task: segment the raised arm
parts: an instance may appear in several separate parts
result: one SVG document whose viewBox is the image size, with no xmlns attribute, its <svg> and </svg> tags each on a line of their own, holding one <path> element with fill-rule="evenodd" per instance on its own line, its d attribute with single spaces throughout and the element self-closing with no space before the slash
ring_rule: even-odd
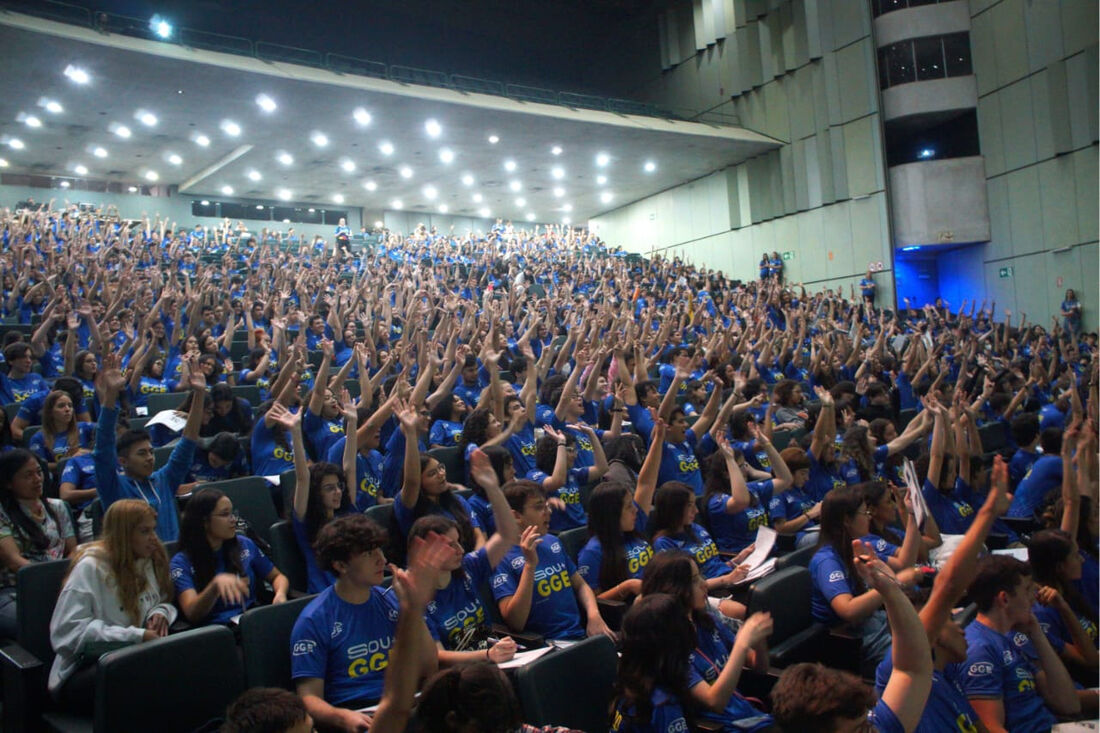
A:
<svg viewBox="0 0 1100 733">
<path fill-rule="evenodd" d="M 484 545 L 490 567 L 496 567 L 510 548 L 518 543 L 520 536 L 518 525 L 507 501 L 502 493 L 496 473 L 492 466 L 488 457 L 482 450 L 477 449 L 470 455 L 470 475 L 485 491 L 486 496 L 489 500 L 496 526 L 496 530 Z"/>
<path fill-rule="evenodd" d="M 396 411 L 396 415 L 400 423 L 400 430 L 404 433 L 405 447 L 402 487 L 400 493 L 400 498 L 403 505 L 410 510 L 414 508 L 418 502 L 421 485 L 420 477 L 421 473 L 417 430 L 418 416 L 416 407 L 410 402 L 404 402 Z"/>
</svg>

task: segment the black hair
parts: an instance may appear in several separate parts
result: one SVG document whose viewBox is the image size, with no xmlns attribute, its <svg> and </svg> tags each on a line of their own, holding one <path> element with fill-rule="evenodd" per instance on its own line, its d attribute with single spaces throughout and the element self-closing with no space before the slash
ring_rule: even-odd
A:
<svg viewBox="0 0 1100 733">
<path fill-rule="evenodd" d="M 310 465 L 310 477 L 306 513 L 304 521 L 307 540 L 312 544 L 316 539 L 321 527 L 331 519 L 327 514 L 322 498 L 321 484 L 326 476 L 335 476 L 339 482 L 341 501 L 337 513 L 347 510 L 350 505 L 347 492 L 345 474 L 341 467 L 329 462 L 319 461 Z"/>
<path fill-rule="evenodd" d="M 657 490 L 653 515 L 653 535 L 655 539 L 660 534 L 672 536 L 675 529 L 682 526 L 685 508 L 691 503 L 695 501 L 694 489 L 686 483 L 675 481 L 668 481 L 661 485 Z M 692 527 L 688 525 L 681 530 L 693 543 L 698 540 Z"/>
<path fill-rule="evenodd" d="M 622 463 L 635 477 L 641 469 L 646 451 L 645 443 L 640 436 L 634 433 L 624 433 L 609 440 L 604 447 L 607 460 L 609 464 L 614 461 Z"/>
<path fill-rule="evenodd" d="M 304 703 L 300 697 L 283 688 L 249 688 L 232 702 L 226 712 L 226 718 L 220 729 L 220 733 L 283 733 L 306 719 L 307 713 Z"/>
<path fill-rule="evenodd" d="M 434 733 L 445 733 L 473 728 L 483 733 L 508 733 L 519 729 L 522 723 L 522 710 L 511 684 L 496 665 L 483 662 L 472 664 L 462 664 L 440 671 L 427 681 L 421 693 L 417 706 L 417 717 L 425 730 Z"/>
<path fill-rule="evenodd" d="M 50 539 L 39 524 L 25 513 L 11 489 L 11 481 L 15 474 L 29 463 L 34 462 L 42 468 L 44 481 L 48 472 L 42 461 L 27 449 L 15 448 L 0 454 L 0 506 L 12 524 L 15 531 L 27 538 L 36 550 L 44 551 L 50 546 Z M 49 501 L 43 497 L 41 502 L 47 514 L 60 530 L 62 526 Z"/>
<path fill-rule="evenodd" d="M 493 413 L 489 408 L 478 408 L 470 412 L 463 422 L 463 429 L 459 444 L 465 453 L 465 447 L 471 444 L 479 446 L 489 440 L 488 429 Z"/>
<path fill-rule="evenodd" d="M 1075 552 L 1073 537 L 1059 529 L 1049 529 L 1034 533 L 1027 543 L 1029 560 L 1036 583 L 1057 588 L 1076 615 L 1090 619 L 1094 625 L 1098 622 L 1097 610 L 1089 604 L 1075 584 L 1059 577 L 1057 566 Z"/>
<path fill-rule="evenodd" d="M 536 441 L 535 450 L 535 463 L 538 470 L 548 474 L 552 474 L 555 468 L 557 457 L 557 450 L 558 444 L 556 440 L 548 435 L 545 435 Z M 567 448 L 576 444 L 576 439 L 570 432 L 566 431 L 562 433 L 565 440 L 565 445 Z"/>
<path fill-rule="evenodd" d="M 443 396 L 435 405 L 431 410 L 431 419 L 433 422 L 441 420 L 450 421 L 454 410 L 454 395 L 453 391 Z"/>
<path fill-rule="evenodd" d="M 859 538 L 851 536 L 846 526 L 846 521 L 855 517 L 865 502 L 863 492 L 855 486 L 841 486 L 831 490 L 822 501 L 819 521 L 821 528 L 818 544 L 818 550 L 827 545 L 832 547 L 836 555 L 843 564 L 853 596 L 858 595 L 864 591 L 863 582 L 855 571 L 852 546 L 852 541 Z"/>
<path fill-rule="evenodd" d="M 513 458 L 509 450 L 501 446 L 491 446 L 486 448 L 481 449 L 489 459 L 492 467 L 496 475 L 499 485 L 503 486 L 506 482 L 505 475 L 505 471 L 508 466 L 513 464 Z M 475 494 L 486 499 L 485 491 L 471 474 L 471 487 Z"/>
<path fill-rule="evenodd" d="M 717 624 L 709 609 L 694 609 L 694 577 L 691 566 L 696 565 L 695 558 L 688 552 L 681 550 L 667 550 L 656 554 L 647 565 L 643 573 L 641 596 L 647 596 L 658 593 L 668 594 L 679 602 L 682 608 L 697 626 L 707 631 L 712 631 Z"/>
<path fill-rule="evenodd" d="M 1007 555 L 989 555 L 979 559 L 977 571 L 969 587 L 969 597 L 977 606 L 979 612 L 986 613 L 992 609 L 997 594 L 1003 591 L 1010 593 L 1014 591 L 1021 581 L 1031 575 L 1031 569 L 1028 564 Z"/>
<path fill-rule="evenodd" d="M 313 544 L 320 570 L 336 573 L 335 562 L 347 563 L 354 555 L 371 552 L 375 549 L 386 547 L 387 541 L 387 532 L 383 527 L 363 514 L 355 513 L 335 518 L 320 529 Z"/>
<path fill-rule="evenodd" d="M 235 461 L 240 453 L 240 444 L 237 438 L 233 434 L 226 432 L 220 432 L 215 435 L 210 442 L 206 452 L 216 455 L 223 460 L 230 462 Z"/>
<path fill-rule="evenodd" d="M 636 537 L 636 532 L 632 529 L 626 532 L 621 529 L 621 519 L 624 501 L 630 494 L 628 488 L 618 483 L 605 483 L 596 486 L 591 495 L 587 509 L 588 519 L 587 528 L 588 536 L 597 538 L 602 549 L 601 564 L 597 570 L 598 587 L 605 590 L 614 587 L 630 576 L 625 548 L 626 542 Z"/>
<path fill-rule="evenodd" d="M 1040 436 L 1040 445 L 1046 455 L 1058 456 L 1061 451 L 1064 428 L 1058 427 L 1049 427 L 1041 431 Z"/>
<path fill-rule="evenodd" d="M 224 542 L 216 553 L 211 547 L 207 535 L 206 524 L 220 499 L 227 496 L 221 490 L 206 488 L 194 492 L 184 508 L 180 523 L 179 549 L 188 557 L 194 569 L 193 575 L 196 588 L 203 588 L 216 576 L 217 556 L 221 556 L 227 572 L 238 574 L 244 573 L 241 563 L 240 545 L 236 537 Z"/>
<path fill-rule="evenodd" d="M 141 429 L 129 429 L 117 438 L 116 445 L 116 454 L 120 456 L 126 456 L 134 445 L 140 442 L 145 441 L 153 442 L 149 433 Z"/>
</svg>

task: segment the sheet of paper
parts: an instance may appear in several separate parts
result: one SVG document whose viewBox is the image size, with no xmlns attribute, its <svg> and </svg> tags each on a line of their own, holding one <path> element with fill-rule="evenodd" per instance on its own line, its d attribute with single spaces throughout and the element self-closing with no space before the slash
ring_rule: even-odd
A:
<svg viewBox="0 0 1100 733">
<path fill-rule="evenodd" d="M 923 527 L 925 517 L 930 513 L 921 491 L 920 483 L 917 477 L 914 466 L 911 460 L 905 458 L 903 464 L 903 475 L 905 479 L 916 519 L 919 527 Z"/>
<path fill-rule="evenodd" d="M 187 418 L 187 413 L 171 410 L 165 410 L 158 413 L 146 423 L 146 427 L 157 425 L 163 425 L 173 432 L 181 432 L 186 424 Z"/>
<path fill-rule="evenodd" d="M 749 566 L 750 572 L 759 566 L 769 557 L 776 540 L 777 532 L 772 528 L 765 526 L 760 526 L 756 535 L 754 551 L 743 561 Z"/>
<path fill-rule="evenodd" d="M 512 659 L 498 664 L 499 669 L 510 669 L 524 666 L 534 661 L 552 650 L 554 647 L 547 646 L 540 648 L 516 653 Z"/>
<path fill-rule="evenodd" d="M 742 585 L 766 576 L 774 572 L 777 558 L 770 558 L 752 570 L 740 581 L 735 585 Z"/>
<path fill-rule="evenodd" d="M 1006 555 L 1027 563 L 1029 560 L 1028 548 L 1024 547 L 1022 548 L 1006 548 L 994 550 L 993 549 L 992 554 L 999 555 Z"/>
</svg>

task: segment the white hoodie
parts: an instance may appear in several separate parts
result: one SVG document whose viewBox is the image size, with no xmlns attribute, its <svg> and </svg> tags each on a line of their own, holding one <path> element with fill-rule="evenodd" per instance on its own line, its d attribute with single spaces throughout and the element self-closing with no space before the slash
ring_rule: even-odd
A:
<svg viewBox="0 0 1100 733">
<path fill-rule="evenodd" d="M 108 562 L 95 556 L 94 550 L 82 558 L 72 570 L 61 592 L 50 623 L 50 640 L 56 655 L 49 675 L 48 688 L 55 695 L 64 682 L 77 668 L 78 657 L 87 644 L 95 642 L 120 642 L 141 643 L 144 635 L 144 624 L 153 614 L 162 614 L 171 625 L 177 618 L 177 609 L 160 593 L 151 559 L 138 560 L 136 569 L 146 577 L 146 590 L 138 597 L 138 610 L 142 620 L 142 627 L 131 625 L 132 621 L 122 608 Z"/>
</svg>

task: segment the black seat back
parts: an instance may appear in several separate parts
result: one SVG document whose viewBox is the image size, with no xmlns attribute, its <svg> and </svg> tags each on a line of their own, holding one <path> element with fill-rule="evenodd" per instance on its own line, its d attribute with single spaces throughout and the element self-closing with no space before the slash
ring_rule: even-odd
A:
<svg viewBox="0 0 1100 733">
<path fill-rule="evenodd" d="M 798 566 L 790 566 L 773 573 L 757 581 L 752 584 L 746 613 L 746 617 L 757 612 L 768 612 L 772 615 L 773 625 L 773 632 L 768 641 L 769 646 L 774 646 L 812 625 L 811 604 L 812 581 L 808 569 Z"/>
<path fill-rule="evenodd" d="M 290 522 L 285 520 L 273 524 L 270 529 L 272 559 L 275 564 L 288 579 L 292 589 L 303 593 L 308 591 L 308 579 L 307 564 L 300 547 L 294 535 L 293 528 Z"/>
<path fill-rule="evenodd" d="M 241 618 L 239 624 L 246 682 L 248 687 L 279 687 L 292 690 L 290 640 L 293 627 L 302 611 L 317 596 L 308 596 L 277 605 L 256 607 L 246 612 Z"/>
<path fill-rule="evenodd" d="M 597 635 L 586 639 L 562 650 L 551 652 L 518 670 L 515 681 L 515 687 L 522 707 L 525 722 L 536 726 L 555 725 L 587 731 L 607 730 L 608 724 L 608 712 L 617 672 L 617 656 L 613 642 L 607 636 Z"/>
<path fill-rule="evenodd" d="M 465 484 L 465 466 L 464 462 L 463 449 L 459 447 L 445 447 L 432 449 L 428 451 L 428 455 L 435 459 L 445 467 L 448 481 L 454 483 Z"/>
<path fill-rule="evenodd" d="M 816 551 L 816 546 L 812 545 L 794 550 L 777 558 L 775 568 L 777 571 L 787 567 L 797 566 L 799 567 L 808 568 L 810 560 Z"/>
<path fill-rule="evenodd" d="M 213 625 L 172 635 L 152 642 L 137 644 L 101 657 L 97 672 L 94 730 L 98 733 L 111 731 L 142 730 L 186 733 L 224 715 L 227 705 L 245 689 L 243 668 L 232 631 L 226 627 Z"/>
<path fill-rule="evenodd" d="M 588 531 L 587 527 L 578 527 L 560 532 L 558 538 L 566 554 L 575 564 L 580 551 L 588 541 Z"/>
<path fill-rule="evenodd" d="M 49 626 L 56 603 L 70 564 L 69 558 L 51 561 L 39 562 L 24 566 L 16 573 L 17 615 L 17 640 L 19 645 L 41 660 L 48 669 L 55 655 L 50 640 Z"/>
<path fill-rule="evenodd" d="M 234 509 L 264 541 L 270 544 L 270 528 L 280 520 L 267 483 L 262 477 L 254 476 L 211 482 L 200 487 L 222 490 L 231 501 Z"/>
</svg>

